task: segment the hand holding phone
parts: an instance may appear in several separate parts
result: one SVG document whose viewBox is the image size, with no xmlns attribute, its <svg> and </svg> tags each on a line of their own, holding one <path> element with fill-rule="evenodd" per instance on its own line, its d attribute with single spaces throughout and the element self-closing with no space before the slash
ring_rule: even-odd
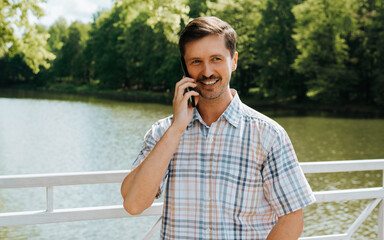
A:
<svg viewBox="0 0 384 240">
<path fill-rule="evenodd" d="M 184 58 L 184 57 L 179 58 L 181 59 L 182 67 L 184 72 L 184 76 L 186 77 L 190 77 L 188 72 Z M 188 100 L 188 104 L 191 104 L 192 107 L 196 107 L 195 101 L 195 97 L 193 96 L 191 96 Z M 186 88 L 187 92 L 188 92 L 192 90 L 192 89 L 188 87 Z"/>
</svg>

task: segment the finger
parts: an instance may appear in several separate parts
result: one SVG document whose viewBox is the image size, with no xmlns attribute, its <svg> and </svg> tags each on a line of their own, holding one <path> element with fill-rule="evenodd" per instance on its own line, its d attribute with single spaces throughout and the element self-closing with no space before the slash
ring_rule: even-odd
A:
<svg viewBox="0 0 384 240">
<path fill-rule="evenodd" d="M 187 102 L 190 97 L 194 96 L 195 98 L 195 104 L 197 105 L 196 99 L 198 98 L 199 94 L 198 92 L 191 90 L 193 91 L 186 92 L 183 97 L 182 102 Z"/>
<path fill-rule="evenodd" d="M 182 98 L 183 98 L 184 95 L 186 91 L 186 88 L 191 87 L 189 88 L 194 88 L 198 85 L 196 83 L 187 81 L 180 85 L 179 86 L 176 91 L 175 96 L 177 99 Z"/>
<path fill-rule="evenodd" d="M 190 87 L 193 88 L 197 86 L 197 84 L 193 82 L 189 81 L 191 80 L 183 79 L 185 80 L 182 80 L 177 83 L 177 88 L 176 86 L 173 100 L 173 105 L 177 104 L 178 102 L 182 101 L 183 97 L 186 92 L 186 88 Z"/>
<path fill-rule="evenodd" d="M 178 87 L 186 82 L 194 82 L 195 80 L 191 78 L 187 77 L 184 76 L 181 80 L 176 83 L 175 89 L 178 89 Z"/>
<path fill-rule="evenodd" d="M 199 93 L 196 97 L 195 95 L 195 104 L 197 107 L 199 100 Z"/>
<path fill-rule="evenodd" d="M 187 83 L 195 83 L 195 80 L 194 79 L 185 77 L 176 84 L 175 91 L 183 90 L 186 88 L 181 89 L 181 85 L 182 86 Z"/>
<path fill-rule="evenodd" d="M 193 78 L 185 76 L 184 74 L 182 79 L 190 79 L 195 80 Z"/>
<path fill-rule="evenodd" d="M 192 82 L 193 81 L 189 80 L 189 78 L 184 77 L 183 79 L 176 83 L 174 97 L 175 99 L 178 96 L 180 96 L 180 86 L 188 82 Z"/>
</svg>

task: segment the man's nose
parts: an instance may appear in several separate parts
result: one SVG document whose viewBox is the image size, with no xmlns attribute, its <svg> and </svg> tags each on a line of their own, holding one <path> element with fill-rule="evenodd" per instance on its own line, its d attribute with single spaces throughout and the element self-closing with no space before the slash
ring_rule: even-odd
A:
<svg viewBox="0 0 384 240">
<path fill-rule="evenodd" d="M 208 63 L 205 63 L 203 67 L 203 70 L 202 75 L 206 77 L 207 78 L 208 78 L 214 74 L 214 69 L 212 65 Z"/>
</svg>

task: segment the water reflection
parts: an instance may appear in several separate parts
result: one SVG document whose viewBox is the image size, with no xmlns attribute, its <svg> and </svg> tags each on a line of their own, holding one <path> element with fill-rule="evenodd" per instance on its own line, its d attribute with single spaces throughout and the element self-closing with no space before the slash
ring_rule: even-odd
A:
<svg viewBox="0 0 384 240">
<path fill-rule="evenodd" d="M 384 120 L 380 119 L 351 119 L 329 118 L 303 117 L 281 117 L 275 119 L 286 129 L 293 143 L 299 159 L 301 162 L 314 161 L 344 160 L 365 159 L 370 159 L 383 158 L 384 154 L 384 150 L 382 146 L 384 146 Z"/>
<path fill-rule="evenodd" d="M 143 136 L 147 130 L 155 120 L 169 115 L 171 107 L 151 104 L 121 103 L 103 102 L 90 103 L 49 100 L 1 99 L 0 104 L 1 113 L 0 118 L 0 159 L 11 159 L 11 162 L 0 169 L 0 174 L 11 174 L 57 172 L 106 170 L 125 169 L 129 167 L 141 144 Z"/>
<path fill-rule="evenodd" d="M 144 134 L 155 121 L 172 113 L 172 106 L 119 102 L 88 97 L 61 94 L 57 97 L 50 95 L 38 95 L 42 98 L 31 99 L 29 95 L 24 98 L 0 98 L 0 175 L 17 174 L 113 170 L 129 169 L 139 150 Z M 352 119 L 313 117 L 304 116 L 298 117 L 277 115 L 272 117 L 286 129 L 293 143 L 300 161 L 317 161 L 365 159 L 383 158 L 384 154 L 384 119 Z M 140 239 L 155 221 L 157 217 L 122 219 L 12 227 L 0 229 L 0 239 L 24 239 L 28 238 L 45 239 Z M 341 233 L 347 229 L 370 201 L 363 201 L 350 201 L 332 204 L 314 204 L 305 210 L 306 225 L 304 235 Z M 120 184 L 96 185 L 58 187 L 54 188 L 54 208 L 65 208 L 121 204 Z M 377 171 L 370 172 L 319 174 L 307 174 L 309 182 L 314 191 L 340 189 L 382 186 L 382 173 Z M 45 208 L 45 189 L 9 189 L 0 191 L 0 212 L 32 210 L 40 210 Z M 353 239 L 372 239 L 376 236 L 377 226 L 377 213 L 368 218 Z"/>
</svg>

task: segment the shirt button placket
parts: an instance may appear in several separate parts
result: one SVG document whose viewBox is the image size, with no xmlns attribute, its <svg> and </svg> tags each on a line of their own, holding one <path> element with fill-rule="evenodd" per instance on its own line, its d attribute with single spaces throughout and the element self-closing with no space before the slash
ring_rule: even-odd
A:
<svg viewBox="0 0 384 240">
<path fill-rule="evenodd" d="M 212 220 L 210 215 L 212 210 L 211 207 L 211 195 L 212 187 L 211 183 L 212 175 L 211 177 L 212 171 L 212 163 L 213 159 L 211 159 L 212 154 L 214 151 L 214 143 L 213 145 L 214 139 L 214 134 L 216 126 L 216 123 L 213 123 L 210 128 L 208 133 L 207 140 L 207 147 L 209 150 L 210 155 L 210 159 L 208 159 L 207 164 L 208 165 L 206 169 L 207 174 L 206 178 L 208 182 L 207 183 L 208 187 L 205 200 L 207 207 L 208 211 L 208 219 Z M 211 222 L 210 222 L 206 229 L 208 237 L 210 238 L 212 233 L 212 229 Z"/>
<path fill-rule="evenodd" d="M 211 198 L 210 194 L 212 193 L 210 191 L 212 186 L 210 186 L 210 180 L 212 176 L 210 176 L 211 172 L 211 161 L 213 161 L 213 159 L 209 159 L 209 161 L 206 161 L 207 166 L 206 167 L 206 179 L 208 180 L 207 185 L 209 186 L 208 191 L 206 194 L 205 201 L 206 199 L 206 205 L 207 203 L 208 207 L 210 206 Z M 210 128 L 208 134 L 206 142 L 207 144 L 207 149 L 209 149 L 210 150 L 206 152 L 209 152 L 210 154 L 214 151 L 214 147 L 212 143 L 213 143 L 214 139 L 213 133 L 215 128 L 215 123 L 213 123 Z"/>
</svg>

